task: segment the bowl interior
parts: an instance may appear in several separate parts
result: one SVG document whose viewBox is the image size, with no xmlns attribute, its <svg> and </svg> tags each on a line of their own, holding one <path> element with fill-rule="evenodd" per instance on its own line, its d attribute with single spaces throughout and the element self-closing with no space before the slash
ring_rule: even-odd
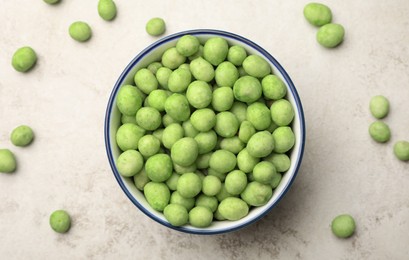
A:
<svg viewBox="0 0 409 260">
<path fill-rule="evenodd" d="M 163 38 L 150 46 L 140 53 L 127 67 L 118 80 L 111 95 L 108 105 L 105 126 L 105 135 L 108 157 L 115 176 L 118 182 L 131 201 L 141 210 L 147 215 L 165 226 L 189 233 L 208 234 L 222 233 L 232 231 L 254 222 L 263 216 L 278 202 L 288 189 L 296 175 L 302 159 L 305 137 L 305 130 L 302 106 L 295 88 L 290 78 L 278 62 L 266 51 L 254 43 L 243 37 L 222 31 L 210 30 L 193 30 L 179 33 Z M 295 111 L 295 117 L 292 124 L 292 128 L 296 137 L 296 141 L 290 155 L 291 163 L 291 167 L 284 175 L 278 187 L 274 190 L 273 195 L 269 202 L 264 206 L 253 208 L 245 218 L 237 221 L 214 221 L 210 227 L 203 229 L 187 225 L 183 227 L 174 227 L 170 225 L 164 217 L 162 213 L 156 211 L 149 206 L 142 192 L 137 189 L 133 183 L 133 179 L 122 177 L 118 172 L 115 166 L 115 162 L 121 152 L 116 143 L 115 136 L 117 130 L 121 123 L 120 122 L 121 115 L 116 105 L 116 98 L 118 89 L 123 85 L 128 84 L 134 84 L 133 77 L 138 70 L 147 66 L 154 61 L 159 61 L 165 50 L 176 45 L 177 40 L 182 36 L 187 34 L 194 35 L 199 38 L 201 42 L 205 42 L 208 38 L 215 37 L 222 37 L 226 39 L 230 45 L 239 45 L 245 48 L 248 54 L 257 54 L 265 58 L 271 66 L 274 74 L 281 78 L 287 87 L 288 93 L 286 98 L 292 103 Z"/>
</svg>

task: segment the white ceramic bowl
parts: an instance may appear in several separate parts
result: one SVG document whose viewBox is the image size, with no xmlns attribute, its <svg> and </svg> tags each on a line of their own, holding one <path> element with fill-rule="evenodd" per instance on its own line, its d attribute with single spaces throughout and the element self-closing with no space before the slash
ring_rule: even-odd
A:
<svg viewBox="0 0 409 260">
<path fill-rule="evenodd" d="M 133 59 L 120 76 L 113 89 L 107 107 L 105 122 L 105 137 L 106 149 L 109 161 L 115 177 L 122 189 L 135 206 L 148 216 L 159 223 L 173 229 L 184 232 L 198 234 L 216 234 L 234 231 L 246 226 L 257 221 L 269 212 L 280 200 L 288 190 L 295 178 L 300 166 L 304 150 L 305 136 L 305 125 L 302 105 L 296 90 L 289 76 L 279 63 L 265 50 L 253 42 L 241 36 L 227 32 L 216 30 L 201 29 L 181 32 L 162 38 L 145 49 Z M 245 48 L 248 54 L 257 54 L 265 58 L 270 64 L 274 73 L 284 81 L 288 90 L 287 98 L 292 104 L 295 109 L 295 117 L 292 124 L 292 128 L 296 138 L 295 144 L 290 153 L 291 165 L 290 169 L 284 174 L 281 182 L 274 192 L 272 197 L 266 205 L 259 207 L 253 208 L 246 217 L 237 221 L 214 221 L 209 228 L 198 228 L 188 225 L 181 227 L 174 227 L 168 223 L 163 214 L 151 208 L 147 202 L 142 192 L 137 189 L 133 183 L 132 178 L 127 178 L 123 177 L 119 174 L 115 165 L 116 160 L 120 154 L 120 150 L 117 145 L 115 139 L 116 131 L 120 125 L 120 113 L 116 105 L 116 99 L 119 88 L 123 85 L 128 84 L 134 84 L 133 79 L 136 71 L 147 66 L 151 63 L 159 60 L 165 50 L 176 45 L 177 40 L 181 37 L 187 34 L 193 35 L 204 41 L 212 37 L 221 37 L 227 40 L 230 45 L 239 45 Z"/>
</svg>

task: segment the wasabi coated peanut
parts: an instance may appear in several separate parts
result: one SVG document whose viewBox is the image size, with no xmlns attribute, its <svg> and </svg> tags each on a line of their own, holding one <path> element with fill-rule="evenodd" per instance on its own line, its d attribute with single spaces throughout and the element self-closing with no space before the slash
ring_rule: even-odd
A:
<svg viewBox="0 0 409 260">
<path fill-rule="evenodd" d="M 180 94 L 175 93 L 170 96 L 167 99 L 165 103 L 165 109 L 166 113 L 176 120 L 181 121 L 185 121 L 189 119 L 190 114 L 190 110 L 189 103 L 185 96 L 181 94 Z"/>
<path fill-rule="evenodd" d="M 263 132 L 258 132 L 252 136 L 248 142 L 246 147 L 248 151 L 251 156 L 259 158 L 268 156 L 273 150 L 275 146 L 275 143 L 272 134 L 271 134 L 267 131 L 261 131 Z"/>
<path fill-rule="evenodd" d="M 224 183 L 222 183 L 222 186 L 220 191 L 217 195 L 216 193 L 216 197 L 219 201 L 220 202 L 229 197 L 237 197 L 237 195 L 233 195 L 231 194 L 227 191 Z"/>
<path fill-rule="evenodd" d="M 159 129 L 158 129 L 152 132 L 152 135 L 157 138 L 160 142 L 160 143 L 162 142 L 162 138 L 164 130 L 163 128 Z M 160 147 L 158 152 L 160 151 L 161 147 Z M 139 146 L 139 143 L 138 144 Z"/>
<path fill-rule="evenodd" d="M 178 164 L 182 166 L 188 166 L 194 163 L 197 158 L 198 154 L 198 145 L 196 141 L 192 138 L 188 137 L 183 137 L 185 138 L 180 139 L 174 143 L 171 149 L 171 157 L 174 163 Z"/>
<path fill-rule="evenodd" d="M 241 198 L 248 204 L 252 206 L 262 206 L 266 204 L 270 199 L 272 196 L 272 187 L 269 185 L 262 184 L 256 181 L 253 181 L 247 185 L 245 189 L 241 194 Z"/>
<path fill-rule="evenodd" d="M 92 35 L 92 31 L 90 26 L 86 23 L 82 21 L 77 21 L 73 23 L 72 23 L 69 28 L 69 33 L 71 37 L 72 38 L 77 41 L 82 42 L 88 41 L 91 37 Z"/>
<path fill-rule="evenodd" d="M 189 70 L 181 68 L 178 68 L 172 72 L 168 80 L 168 89 L 173 92 L 184 92 L 188 87 L 191 82 L 192 76 Z"/>
<path fill-rule="evenodd" d="M 231 46 L 228 51 L 227 60 L 236 66 L 241 66 L 243 62 L 247 56 L 246 50 L 243 47 L 235 45 L 236 46 Z"/>
<path fill-rule="evenodd" d="M 29 145 L 32 141 L 34 137 L 34 135 L 33 131 L 30 127 L 25 125 L 21 125 L 21 126 L 16 127 L 12 132 L 10 136 L 11 142 L 16 146 L 24 147 L 25 146 Z"/>
<path fill-rule="evenodd" d="M 178 204 L 170 204 L 165 207 L 164 211 L 164 215 L 165 217 L 171 225 L 176 226 L 182 226 L 186 224 L 187 224 L 189 217 L 188 210 L 187 212 L 186 208 Z"/>
<path fill-rule="evenodd" d="M 133 176 L 133 180 L 135 185 L 137 188 L 138 189 L 142 191 L 144 190 L 145 185 L 151 181 L 147 175 L 145 170 L 143 168 L 140 172 Z"/>
<path fill-rule="evenodd" d="M 117 9 L 114 1 L 110 0 L 99 0 L 98 5 L 98 13 L 101 18 L 107 21 L 110 21 L 114 19 L 117 13 Z"/>
<path fill-rule="evenodd" d="M 222 184 L 219 178 L 218 178 L 214 176 L 208 175 L 203 179 L 202 184 L 202 191 L 205 195 L 210 196 L 214 196 L 218 194 L 220 192 Z"/>
<path fill-rule="evenodd" d="M 342 214 L 333 219 L 332 223 L 331 224 L 331 229 L 334 235 L 340 238 L 347 238 L 351 236 L 352 236 L 355 231 L 356 226 L 353 217 L 347 214 Z"/>
<path fill-rule="evenodd" d="M 239 75 L 240 77 L 247 76 L 248 75 L 242 66 L 240 66 L 239 68 L 238 66 Z"/>
<path fill-rule="evenodd" d="M 237 132 L 239 127 L 239 123 L 236 117 L 233 113 L 225 111 L 221 112 L 216 115 L 216 123 L 214 128 L 216 132 L 219 136 L 226 137 L 233 137 Z"/>
<path fill-rule="evenodd" d="M 264 158 L 265 161 L 268 161 L 272 163 L 275 167 L 278 173 L 279 172 L 285 172 L 290 168 L 291 164 L 290 158 L 285 154 L 281 154 L 273 153 L 268 156 L 269 157 Z"/>
<path fill-rule="evenodd" d="M 190 120 L 191 123 L 195 129 L 202 132 L 206 132 L 213 128 L 216 124 L 216 116 L 212 109 L 205 108 L 203 109 L 199 109 L 192 113 Z"/>
<path fill-rule="evenodd" d="M 166 114 L 162 117 L 162 122 L 165 127 L 166 127 L 174 123 L 175 123 L 179 124 L 180 122 L 172 118 L 170 115 Z"/>
<path fill-rule="evenodd" d="M 271 122 L 270 126 L 266 129 L 266 130 L 270 132 L 271 133 L 276 129 L 278 128 L 278 125 L 272 121 Z"/>
<path fill-rule="evenodd" d="M 145 165 L 145 169 L 146 173 L 149 178 L 150 179 L 155 182 L 163 182 L 167 180 L 172 174 L 173 170 L 173 166 L 171 158 L 166 154 L 157 154 L 147 159 Z"/>
<path fill-rule="evenodd" d="M 151 71 L 152 73 L 156 75 L 157 71 L 161 68 L 163 67 L 161 63 L 159 62 L 155 62 L 151 63 L 150 65 L 148 65 L 147 69 Z"/>
<path fill-rule="evenodd" d="M 209 164 L 210 168 L 211 168 L 221 173 L 226 173 L 234 169 L 237 163 L 236 156 L 232 153 L 228 151 L 224 150 L 218 150 L 214 152 L 213 153 L 210 159 Z"/>
<path fill-rule="evenodd" d="M 267 99 L 278 100 L 284 98 L 287 92 L 287 90 L 286 86 L 282 80 L 278 77 L 275 75 L 266 75 L 268 76 L 264 77 L 261 83 L 262 85 L 262 89 L 264 97 L 269 98 Z"/>
<path fill-rule="evenodd" d="M 211 211 L 207 207 L 199 206 L 195 206 L 189 213 L 189 222 L 192 226 L 196 227 L 203 228 L 210 226 L 213 219 L 213 215 Z"/>
<path fill-rule="evenodd" d="M 262 78 L 266 76 L 271 73 L 271 68 L 267 61 L 263 58 L 257 55 L 249 55 L 249 56 L 245 58 L 242 65 L 246 73 L 251 76 L 258 78 Z"/>
<path fill-rule="evenodd" d="M 209 62 L 213 65 L 216 66 L 223 62 L 226 58 L 228 53 L 228 49 L 229 49 L 227 41 L 225 39 L 218 37 L 214 37 L 207 40 L 204 46 L 203 53 L 203 57 Z"/>
<path fill-rule="evenodd" d="M 139 139 L 138 145 L 138 149 L 141 154 L 145 157 L 150 157 L 158 153 L 160 148 L 160 140 L 154 136 L 152 135 L 146 135 Z"/>
<path fill-rule="evenodd" d="M 183 122 L 182 126 L 186 137 L 190 137 L 194 138 L 199 132 L 192 124 L 190 120 L 186 120 L 188 121 Z"/>
<path fill-rule="evenodd" d="M 142 156 L 138 151 L 132 150 L 128 150 L 124 152 L 118 157 L 116 164 L 118 171 L 122 176 L 127 177 L 131 177 L 139 173 L 143 167 L 144 163 L 143 157 Z"/>
<path fill-rule="evenodd" d="M 197 37 L 190 35 L 184 35 L 177 41 L 176 48 L 178 52 L 182 55 L 186 57 L 193 55 L 198 52 L 200 45 L 200 43 Z"/>
<path fill-rule="evenodd" d="M 317 41 L 323 46 L 327 48 L 333 48 L 337 46 L 343 41 L 345 33 L 345 31 L 342 25 L 338 24 L 334 24 L 330 23 L 323 26 L 318 30 L 317 35 Z"/>
<path fill-rule="evenodd" d="M 197 169 L 196 163 L 194 163 L 190 165 L 186 166 L 182 166 L 175 163 L 173 164 L 175 172 L 179 174 L 187 173 L 191 172 L 195 172 Z"/>
<path fill-rule="evenodd" d="M 147 33 L 152 36 L 158 36 L 163 34 L 166 30 L 166 25 L 163 19 L 161 18 L 156 17 L 151 19 L 147 22 L 147 23 L 145 27 Z"/>
<path fill-rule="evenodd" d="M 194 207 L 195 203 L 195 199 L 194 197 L 190 198 L 186 198 L 180 195 L 181 194 L 177 191 L 174 191 L 171 196 L 170 201 L 171 204 L 176 204 L 180 205 L 184 207 L 189 211 Z"/>
<path fill-rule="evenodd" d="M 247 176 L 243 171 L 237 170 L 235 170 L 227 174 L 224 184 L 225 184 L 225 188 L 227 192 L 233 195 L 238 195 L 246 188 L 247 184 Z"/>
<path fill-rule="evenodd" d="M 199 57 L 203 57 L 203 45 L 199 45 L 198 51 L 194 54 L 188 57 L 189 60 L 191 61 Z"/>
<path fill-rule="evenodd" d="M 256 130 L 252 124 L 248 121 L 243 121 L 240 126 L 239 130 L 239 134 L 238 137 L 242 142 L 247 143 L 250 139 L 256 132 Z"/>
<path fill-rule="evenodd" d="M 157 89 L 150 92 L 149 97 L 149 106 L 154 108 L 160 112 L 164 111 L 165 109 L 165 102 L 169 95 L 167 91 L 159 89 Z"/>
<path fill-rule="evenodd" d="M 194 107 L 198 109 L 203 108 L 205 108 L 211 103 L 212 99 L 212 91 L 208 83 L 207 83 L 203 81 L 196 80 L 191 83 L 190 84 L 187 89 L 186 96 L 190 104 Z"/>
<path fill-rule="evenodd" d="M 204 154 L 202 154 L 198 155 L 198 157 L 196 161 L 197 168 L 200 169 L 207 169 L 209 167 L 209 163 L 212 152 Z"/>
<path fill-rule="evenodd" d="M 277 173 L 275 166 L 271 163 L 266 161 L 262 161 L 255 166 L 253 170 L 253 176 L 254 180 L 260 183 L 265 184 L 270 184 Z"/>
<path fill-rule="evenodd" d="M 186 58 L 177 51 L 176 47 L 172 47 L 172 48 L 166 50 L 162 56 L 162 60 L 161 61 L 162 65 L 172 70 L 177 68 L 186 61 Z"/>
<path fill-rule="evenodd" d="M 262 88 L 260 83 L 259 80 L 254 77 L 250 76 L 243 76 L 238 79 L 235 83 L 233 89 L 234 95 L 236 99 L 243 102 L 250 103 L 257 101 L 262 95 Z"/>
<path fill-rule="evenodd" d="M 235 101 L 232 106 L 230 110 L 230 112 L 231 112 L 235 115 L 238 120 L 240 124 L 244 121 L 245 121 L 247 116 L 246 117 L 247 111 L 247 106 L 246 104 L 241 102 Z"/>
<path fill-rule="evenodd" d="M 244 149 L 245 145 L 237 136 L 233 136 L 235 137 L 227 138 L 223 138 L 220 143 L 220 148 L 231 152 L 234 154 L 238 154 L 240 151 Z"/>
<path fill-rule="evenodd" d="M 282 177 L 283 176 L 279 173 L 278 173 L 275 175 L 274 176 L 270 184 L 273 189 L 277 188 L 281 181 Z"/>
<path fill-rule="evenodd" d="M 276 101 L 272 104 L 270 109 L 271 113 L 271 117 L 274 123 L 275 123 L 279 126 L 284 126 L 289 125 L 292 121 L 294 117 L 294 111 L 292 106 L 290 102 L 285 99 L 281 99 Z"/>
<path fill-rule="evenodd" d="M 215 78 L 216 82 L 219 86 L 232 88 L 235 82 L 239 77 L 239 73 L 235 65 L 230 62 L 226 61 L 225 61 L 220 64 L 217 67 L 215 71 Z"/>
<path fill-rule="evenodd" d="M 169 204 L 170 196 L 170 191 L 166 184 L 162 183 L 152 182 L 150 182 L 145 185 L 144 190 L 144 194 L 146 199 L 151 207 L 156 210 L 162 212 L 167 205 Z"/>
<path fill-rule="evenodd" d="M 395 143 L 394 148 L 394 153 L 397 158 L 402 161 L 409 161 L 409 142 L 405 141 L 399 141 Z"/>
<path fill-rule="evenodd" d="M 56 4 L 60 2 L 60 0 L 43 0 L 45 3 L 53 5 L 54 4 Z"/>
<path fill-rule="evenodd" d="M 380 121 L 376 121 L 371 124 L 369 128 L 369 133 L 373 140 L 377 141 L 375 142 L 383 143 L 389 141 L 391 136 L 391 132 L 389 126 L 385 123 Z"/>
<path fill-rule="evenodd" d="M 389 112 L 389 103 L 388 99 L 381 95 L 379 95 L 371 98 L 370 102 L 370 106 L 369 106 L 371 114 L 376 118 L 379 119 L 386 117 Z"/>
<path fill-rule="evenodd" d="M 241 199 L 233 197 L 228 197 L 221 202 L 218 208 L 219 213 L 226 219 L 229 220 L 233 221 L 241 219 L 247 215 L 249 211 L 249 207 L 246 202 Z"/>
<path fill-rule="evenodd" d="M 251 155 L 245 147 L 237 156 L 237 165 L 240 170 L 246 173 L 248 173 L 252 172 L 254 168 L 260 160 L 260 159 Z"/>
<path fill-rule="evenodd" d="M 31 47 L 26 46 L 20 48 L 13 54 L 12 61 L 11 63 L 14 69 L 19 72 L 26 72 L 28 71 L 36 64 L 37 60 L 37 56 L 35 52 Z"/>
<path fill-rule="evenodd" d="M 171 191 L 175 191 L 177 188 L 177 183 L 180 176 L 180 175 L 174 172 L 174 174 L 173 172 L 171 176 L 166 182 L 166 184 Z"/>
<path fill-rule="evenodd" d="M 135 115 L 131 116 L 130 116 L 123 114 L 121 116 L 121 122 L 122 124 L 129 123 L 136 124 L 136 119 Z"/>
<path fill-rule="evenodd" d="M 256 130 L 264 130 L 268 128 L 271 124 L 271 113 L 269 108 L 263 103 L 259 102 L 256 102 L 247 107 L 247 120 L 253 125 Z"/>
<path fill-rule="evenodd" d="M 165 89 L 168 89 L 168 80 L 172 71 L 172 70 L 166 67 L 162 67 L 157 70 L 156 75 L 157 80 L 160 86 Z"/>
<path fill-rule="evenodd" d="M 0 172 L 5 173 L 11 173 L 15 171 L 17 166 L 17 165 L 14 154 L 9 150 L 7 149 L 0 149 Z"/>
<path fill-rule="evenodd" d="M 126 123 L 119 127 L 116 134 L 116 140 L 119 147 L 122 151 L 125 151 L 133 149 L 134 150 L 138 148 L 138 143 L 140 138 L 145 135 L 145 130 L 142 128 L 134 124 Z"/>
<path fill-rule="evenodd" d="M 215 212 L 217 209 L 219 203 L 218 202 L 217 198 L 213 196 L 208 196 L 204 194 L 200 194 L 196 199 L 195 204 L 195 206 L 201 206 L 209 208 L 212 212 Z"/>
<path fill-rule="evenodd" d="M 227 219 L 225 218 L 220 214 L 219 209 L 217 209 L 216 212 L 214 212 L 213 216 L 214 214 L 214 219 L 219 220 L 217 221 L 222 221 Z"/>
<path fill-rule="evenodd" d="M 212 81 L 215 75 L 215 72 L 213 66 L 206 60 L 201 57 L 195 58 L 197 59 L 192 60 L 190 64 L 190 68 L 191 72 L 195 79 L 203 81 L 208 82 Z"/>
<path fill-rule="evenodd" d="M 134 77 L 134 81 L 137 87 L 144 93 L 148 95 L 154 90 L 158 88 L 158 82 L 155 76 L 150 70 L 143 68 L 136 72 L 135 76 Z"/>
<path fill-rule="evenodd" d="M 136 121 L 138 125 L 146 130 L 156 130 L 161 124 L 162 119 L 160 114 L 159 111 L 151 107 L 142 107 L 137 111 L 136 116 Z"/>
<path fill-rule="evenodd" d="M 49 223 L 51 227 L 55 232 L 60 233 L 64 233 L 68 232 L 71 226 L 71 219 L 69 214 L 64 210 L 55 210 L 50 216 Z"/>
<path fill-rule="evenodd" d="M 230 110 L 232 106 L 234 101 L 234 99 L 233 90 L 229 87 L 219 87 L 213 91 L 212 106 L 215 111 L 220 111 L 218 112 Z"/>
<path fill-rule="evenodd" d="M 295 136 L 291 128 L 289 127 L 278 127 L 272 134 L 272 136 L 274 140 L 274 152 L 277 153 L 285 153 L 291 149 L 294 146 L 295 142 Z"/>
<path fill-rule="evenodd" d="M 142 97 L 139 93 L 136 87 L 129 85 L 124 85 L 119 89 L 116 102 L 118 108 L 123 115 L 131 116 L 135 116 L 137 111 L 141 108 L 142 104 Z"/>
<path fill-rule="evenodd" d="M 201 132 L 197 135 L 194 138 L 198 145 L 198 150 L 199 154 L 203 154 L 207 153 L 211 151 L 216 147 L 217 141 L 217 137 L 216 133 L 212 130 L 211 131 L 205 132 Z"/>
<path fill-rule="evenodd" d="M 331 22 L 332 20 L 332 13 L 329 7 L 323 4 L 317 3 L 310 3 L 305 6 L 303 11 L 304 15 L 304 16 L 309 23 L 317 27 L 322 26 Z"/>
<path fill-rule="evenodd" d="M 184 137 L 184 132 L 183 127 L 176 123 L 172 123 L 174 124 L 171 124 L 164 129 L 162 136 L 162 142 L 165 148 L 166 147 L 167 149 L 171 149 L 171 148 L 175 142 Z"/>
<path fill-rule="evenodd" d="M 202 181 L 198 175 L 194 173 L 183 173 L 179 178 L 177 185 L 177 190 L 179 194 L 183 197 L 188 198 L 192 198 L 199 194 L 202 188 Z"/>
</svg>

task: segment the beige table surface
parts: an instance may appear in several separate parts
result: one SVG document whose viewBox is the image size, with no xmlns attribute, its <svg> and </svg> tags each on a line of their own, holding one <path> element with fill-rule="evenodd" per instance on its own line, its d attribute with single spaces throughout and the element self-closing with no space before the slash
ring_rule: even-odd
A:
<svg viewBox="0 0 409 260">
<path fill-rule="evenodd" d="M 117 0 L 118 16 L 114 22 L 106 22 L 98 17 L 96 0 L 65 0 L 58 6 L 48 6 L 40 0 L 0 0 L 0 148 L 11 148 L 18 159 L 19 170 L 13 175 L 0 174 L 0 259 L 409 259 L 409 165 L 394 158 L 392 148 L 395 141 L 409 138 L 409 0 L 380 1 L 325 0 L 334 12 L 334 21 L 346 27 L 346 41 L 338 48 L 328 51 L 315 42 L 316 30 L 305 21 L 302 10 L 307 1 L 178 0 L 170 1 L 153 0 L 147 1 Z M 129 61 L 146 46 L 156 40 L 144 32 L 145 22 L 156 15 L 167 21 L 167 34 L 194 28 L 214 28 L 233 32 L 253 40 L 271 52 L 286 69 L 297 87 L 304 106 L 307 125 L 307 143 L 302 167 L 294 184 L 283 200 L 261 221 L 235 233 L 212 236 L 189 235 L 170 230 L 156 223 L 139 211 L 126 197 L 115 180 L 106 157 L 103 135 L 103 123 L 107 101 L 114 83 Z M 378 94 L 386 95 L 391 103 L 391 112 L 386 120 L 393 132 L 391 141 L 383 146 L 371 140 L 366 131 L 373 120 L 368 111 L 369 97 Z M 12 53 L 23 45 L 30 45 L 37 51 L 39 59 L 36 68 L 27 74 L 16 73 L 10 65 Z M 333 217 L 342 213 L 351 213 L 357 220 L 357 233 L 348 240 L 337 239 L 331 233 L 329 225 Z M 48 224 L 49 213 L 62 207 L 72 213 L 73 225 L 68 235 L 53 233 Z M 14 148 L 9 141 L 10 131 L 19 124 L 29 124 L 36 132 L 35 142 L 27 148 Z M 67 34 L 68 25 L 75 20 L 86 20 L 93 28 L 93 39 L 84 44 L 73 41 Z"/>
</svg>

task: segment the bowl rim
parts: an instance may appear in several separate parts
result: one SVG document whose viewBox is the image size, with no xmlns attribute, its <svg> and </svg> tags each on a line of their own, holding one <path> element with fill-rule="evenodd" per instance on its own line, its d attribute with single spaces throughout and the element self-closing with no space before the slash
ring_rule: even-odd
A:
<svg viewBox="0 0 409 260">
<path fill-rule="evenodd" d="M 250 40 L 242 36 L 233 33 L 220 30 L 210 29 L 195 29 L 178 32 L 162 38 L 151 44 L 134 57 L 121 74 L 114 86 L 108 101 L 104 123 L 104 135 L 106 151 L 111 168 L 116 179 L 122 190 L 135 206 L 146 215 L 155 221 L 167 227 L 178 231 L 192 234 L 207 235 L 219 234 L 233 232 L 250 225 L 258 221 L 272 210 L 281 200 L 290 188 L 298 173 L 303 157 L 305 145 L 305 121 L 303 109 L 298 93 L 292 81 L 286 71 L 274 57 L 262 47 Z M 300 148 L 296 160 L 297 160 L 293 175 L 277 198 L 275 202 L 261 214 L 253 219 L 238 226 L 230 228 L 228 227 L 216 230 L 208 229 L 203 229 L 195 230 L 184 227 L 175 227 L 159 218 L 148 210 L 138 202 L 125 185 L 116 167 L 114 158 L 110 144 L 110 124 L 112 112 L 115 106 L 114 101 L 118 91 L 125 79 L 136 64 L 150 52 L 161 45 L 181 37 L 188 34 L 191 35 L 210 35 L 233 39 L 251 47 L 256 50 L 272 63 L 281 74 L 289 87 L 295 102 L 300 121 Z"/>
</svg>

